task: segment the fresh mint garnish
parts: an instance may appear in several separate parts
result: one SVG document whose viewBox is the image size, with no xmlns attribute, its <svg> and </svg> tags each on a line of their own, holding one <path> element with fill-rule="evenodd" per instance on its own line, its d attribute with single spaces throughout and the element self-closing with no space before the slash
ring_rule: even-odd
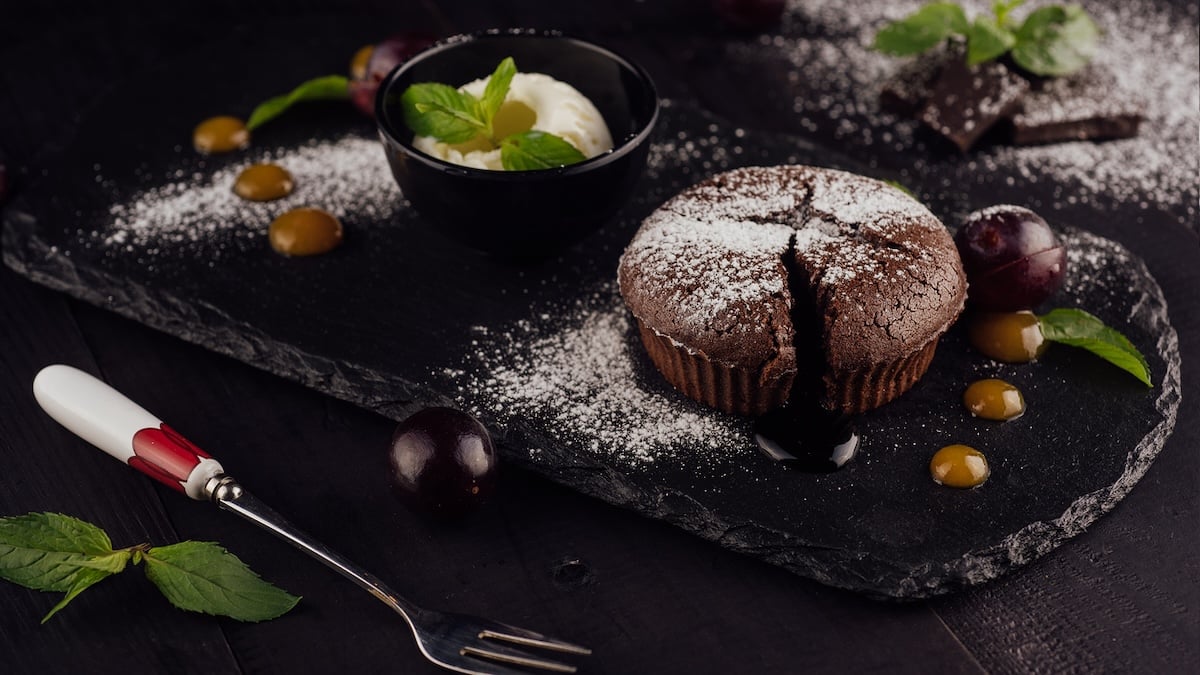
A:
<svg viewBox="0 0 1200 675">
<path fill-rule="evenodd" d="M 984 63 L 997 58 L 1012 49 L 1016 42 L 1016 38 L 1011 31 L 1003 27 L 998 19 L 982 15 L 977 17 L 970 27 L 967 34 L 967 63 L 972 66 Z"/>
<path fill-rule="evenodd" d="M 447 143 L 462 143 L 470 140 L 483 131 L 487 126 L 482 118 L 479 101 L 469 93 L 461 92 L 447 85 L 435 83 L 422 83 L 407 87 L 401 99 L 406 124 L 417 134 L 436 138 Z"/>
<path fill-rule="evenodd" d="M 1122 334 L 1106 325 L 1098 318 L 1080 309 L 1058 308 L 1038 317 L 1043 335 L 1046 340 L 1082 348 L 1095 354 L 1133 375 L 1148 386 L 1152 386 L 1148 363 L 1138 349 Z"/>
<path fill-rule="evenodd" d="M 147 576 L 175 606 L 188 610 L 227 616 L 244 621 L 259 621 L 276 617 L 290 610 L 299 599 L 262 580 L 234 556 L 215 544 L 188 541 L 168 546 L 152 548 L 144 544 L 114 550 L 106 533 L 94 525 L 66 515 L 53 513 L 31 513 L 26 515 L 0 518 L 0 578 L 36 590 L 66 593 L 63 598 L 42 618 L 43 623 L 89 587 L 110 576 L 124 571 L 129 563 L 145 563 Z"/>
<path fill-rule="evenodd" d="M 874 49 L 895 56 L 905 56 L 916 55 L 934 47 L 953 35 L 962 35 L 967 32 L 968 22 L 964 11 L 958 4 L 947 2 L 931 2 L 908 16 L 886 26 L 875 35 Z"/>
<path fill-rule="evenodd" d="M 554 168 L 583 161 L 585 155 L 561 137 L 546 132 L 533 130 L 513 133 L 501 138 L 495 134 L 495 118 L 503 104 L 517 70 L 513 59 L 509 57 L 502 60 L 488 80 L 481 99 L 441 83 L 418 83 L 409 86 L 401 96 L 404 118 L 407 125 L 417 135 L 428 136 L 448 144 L 459 144 L 481 137 L 491 149 L 500 148 L 502 168 L 516 171 Z"/>
<path fill-rule="evenodd" d="M 150 548 L 144 555 L 147 576 L 173 605 L 181 609 L 230 617 L 242 621 L 260 621 L 277 617 L 293 608 L 299 599 L 262 580 L 239 559 L 217 544 L 197 541 L 187 541 L 167 546 Z"/>
<path fill-rule="evenodd" d="M 510 57 L 505 57 L 497 67 L 487 82 L 480 106 L 489 136 L 493 136 L 492 125 L 496 114 L 502 105 L 510 87 L 513 77 L 517 72 L 514 60 Z"/>
<path fill-rule="evenodd" d="M 890 179 L 883 180 L 883 182 L 904 193 L 915 200 L 920 201 L 917 195 L 908 187 L 898 181 Z"/>
<path fill-rule="evenodd" d="M 963 9 L 955 3 L 945 2 L 929 3 L 908 16 L 887 25 L 875 35 L 874 49 L 895 56 L 909 56 L 922 53 L 955 36 L 965 39 L 967 46 L 967 61 L 969 65 L 978 65 L 1011 53 L 1013 61 L 1024 70 L 1039 76 L 1062 76 L 1076 71 L 1083 67 L 1094 57 L 1101 32 L 1086 11 L 1077 5 L 1053 5 L 1040 8 L 1030 13 L 1023 22 L 1017 23 L 1010 14 L 1025 0 L 1000 0 L 992 4 L 992 16 L 982 15 L 969 22 Z"/>
<path fill-rule="evenodd" d="M 1012 50 L 1013 60 L 1021 67 L 1035 74 L 1046 76 L 1059 76 L 1068 74 L 1082 68 L 1094 57 L 1100 37 L 1099 29 L 1084 9 L 1076 5 L 1043 7 L 1031 13 L 1015 34 L 1015 44 Z"/>
<path fill-rule="evenodd" d="M 349 82 L 346 77 L 339 75 L 329 75 L 315 78 L 302 83 L 286 94 L 271 98 L 257 106 L 252 112 L 246 124 L 248 130 L 252 131 L 277 117 L 297 103 L 305 101 L 322 100 L 337 100 L 349 98 Z"/>
<path fill-rule="evenodd" d="M 533 170 L 553 168 L 583 161 L 585 157 L 580 151 L 563 139 L 553 134 L 533 130 L 510 135 L 500 143 L 502 165 L 508 170 Z"/>
</svg>

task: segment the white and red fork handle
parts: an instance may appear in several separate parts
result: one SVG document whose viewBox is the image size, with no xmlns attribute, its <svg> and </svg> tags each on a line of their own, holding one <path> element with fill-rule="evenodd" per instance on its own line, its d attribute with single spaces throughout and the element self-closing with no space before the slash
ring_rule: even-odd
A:
<svg viewBox="0 0 1200 675">
<path fill-rule="evenodd" d="M 50 365 L 41 370 L 35 378 L 33 385 L 34 395 L 40 405 L 52 418 L 77 435 L 112 456 L 156 480 L 197 500 L 208 500 L 205 487 L 210 479 L 223 473 L 221 464 L 146 410 L 100 380 L 87 373 L 67 365 Z"/>
</svg>

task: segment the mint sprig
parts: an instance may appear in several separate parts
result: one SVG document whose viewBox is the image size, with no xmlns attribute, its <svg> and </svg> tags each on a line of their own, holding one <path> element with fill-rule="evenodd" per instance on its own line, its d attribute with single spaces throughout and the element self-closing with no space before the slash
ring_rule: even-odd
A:
<svg viewBox="0 0 1200 675">
<path fill-rule="evenodd" d="M 517 70 L 513 59 L 509 57 L 502 60 L 488 80 L 481 98 L 441 83 L 417 83 L 409 86 L 400 97 L 405 123 L 416 135 L 432 137 L 444 143 L 459 144 L 481 137 L 491 149 L 500 148 L 501 164 L 504 169 L 513 171 L 555 168 L 585 160 L 586 156 L 562 137 L 545 132 L 533 130 L 497 137 L 494 126 L 495 117 L 503 104 Z"/>
<path fill-rule="evenodd" d="M 1148 363 L 1138 349 L 1121 333 L 1107 326 L 1097 317 L 1083 310 L 1071 308 L 1058 308 L 1038 317 L 1043 335 L 1046 340 L 1082 348 L 1097 355 L 1133 375 L 1148 386 L 1152 386 Z"/>
<path fill-rule="evenodd" d="M 579 150 L 563 139 L 555 135 L 535 130 L 509 135 L 500 144 L 502 165 L 509 170 L 534 170 L 558 167 L 583 161 L 585 157 Z"/>
<path fill-rule="evenodd" d="M 300 599 L 262 580 L 239 559 L 220 546 L 211 542 L 185 541 L 173 545 L 150 548 L 144 555 L 147 576 L 173 605 L 184 610 L 227 616 L 242 621 L 260 621 L 277 617 L 289 611 Z"/>
<path fill-rule="evenodd" d="M 229 617 L 244 621 L 259 621 L 277 617 L 290 610 L 300 599 L 262 580 L 233 555 L 216 544 L 190 541 L 155 548 L 144 544 L 114 550 L 106 533 L 94 525 L 66 515 L 54 513 L 30 513 L 26 515 L 0 518 L 0 578 L 36 590 L 66 593 L 63 598 L 41 619 L 43 624 L 83 591 L 106 578 L 125 570 L 128 564 L 145 563 L 147 576 L 175 606 L 188 610 Z"/>
<path fill-rule="evenodd" d="M 1094 57 L 1099 41 L 1100 31 L 1087 12 L 1077 5 L 1044 7 L 1032 12 L 1015 32 L 1015 43 L 1012 49 L 1013 60 L 1023 68 L 1038 75 L 1051 76 L 1066 75 L 1083 67 Z"/>
<path fill-rule="evenodd" d="M 1077 5 L 1051 5 L 1034 10 L 1019 24 L 1010 15 L 1025 0 L 998 0 L 992 4 L 992 16 L 979 15 L 970 23 L 963 8 L 952 2 L 932 2 L 903 18 L 888 24 L 876 34 L 873 46 L 877 51 L 896 56 L 909 56 L 922 53 L 955 36 L 965 39 L 967 46 L 967 64 L 973 66 L 993 60 L 1010 53 L 1014 62 L 1022 69 L 1039 76 L 1063 76 L 1079 70 L 1093 58 L 1098 47 L 1100 31 L 1086 11 Z"/>
<path fill-rule="evenodd" d="M 424 83 L 408 87 L 402 95 L 401 100 L 406 124 L 417 134 L 436 138 L 447 143 L 462 143 L 470 140 L 488 127 L 483 120 L 479 100 L 469 93 L 461 92 L 447 85 L 436 83 Z"/>
<path fill-rule="evenodd" d="M 252 112 L 246 124 L 247 129 L 252 131 L 283 114 L 287 110 L 299 102 L 319 100 L 340 100 L 349 98 L 349 82 L 346 77 L 339 75 L 328 75 L 305 81 L 286 94 L 271 98 L 257 106 Z"/>
<path fill-rule="evenodd" d="M 887 25 L 876 34 L 874 44 L 876 50 L 895 56 L 905 56 L 916 55 L 934 47 L 953 35 L 964 35 L 969 25 L 964 10 L 957 4 L 949 2 L 933 2 L 927 4 L 908 16 Z"/>
</svg>

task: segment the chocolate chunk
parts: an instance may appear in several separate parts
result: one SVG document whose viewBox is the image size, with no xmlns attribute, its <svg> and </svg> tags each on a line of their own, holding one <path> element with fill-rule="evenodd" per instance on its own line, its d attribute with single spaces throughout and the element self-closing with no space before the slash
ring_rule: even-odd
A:
<svg viewBox="0 0 1200 675">
<path fill-rule="evenodd" d="M 880 93 L 880 105 L 882 110 L 906 117 L 912 117 L 922 108 L 932 95 L 934 86 L 940 74 L 950 60 L 961 60 L 965 58 L 965 44 L 959 41 L 951 41 L 938 48 L 925 52 L 901 66 L 884 84 Z"/>
<path fill-rule="evenodd" d="M 1099 140 L 1135 137 L 1144 116 L 1143 104 L 1127 92 L 1121 90 L 1112 73 L 1094 65 L 1074 75 L 1035 82 L 1034 89 L 1024 98 L 1024 109 L 1013 117 L 1011 139 L 1014 144 L 1025 145 L 1081 140 Z"/>
<path fill-rule="evenodd" d="M 930 98 L 917 117 L 936 132 L 950 140 L 963 152 L 969 150 L 979 138 L 1000 120 L 1010 117 L 1020 108 L 1022 99 L 1030 87 L 1028 82 L 998 61 L 971 67 L 962 60 L 956 59 L 948 62 L 936 80 Z"/>
</svg>

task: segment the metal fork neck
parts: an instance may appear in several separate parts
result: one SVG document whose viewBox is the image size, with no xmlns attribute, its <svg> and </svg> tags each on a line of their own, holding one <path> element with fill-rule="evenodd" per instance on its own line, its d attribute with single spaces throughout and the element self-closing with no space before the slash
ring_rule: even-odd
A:
<svg viewBox="0 0 1200 675">
<path fill-rule="evenodd" d="M 220 508 L 234 513 L 268 531 L 298 548 L 349 579 L 403 616 L 411 626 L 419 608 L 388 588 L 381 580 L 298 529 L 276 512 L 249 493 L 231 476 L 220 474 L 209 479 L 203 489 L 205 496 Z"/>
</svg>

